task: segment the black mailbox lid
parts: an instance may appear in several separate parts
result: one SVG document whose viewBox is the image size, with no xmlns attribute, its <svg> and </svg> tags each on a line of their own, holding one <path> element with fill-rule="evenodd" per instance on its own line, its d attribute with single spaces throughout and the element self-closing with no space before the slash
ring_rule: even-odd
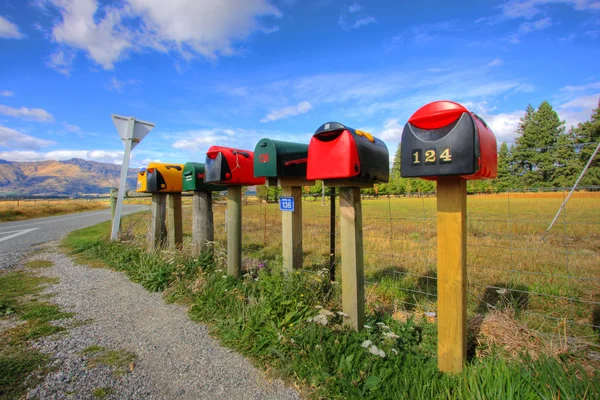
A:
<svg viewBox="0 0 600 400">
<path fill-rule="evenodd" d="M 204 181 L 205 171 L 205 164 L 201 163 L 188 162 L 184 165 L 182 177 L 182 191 L 223 191 L 228 190 L 226 186 L 206 184 Z"/>
</svg>

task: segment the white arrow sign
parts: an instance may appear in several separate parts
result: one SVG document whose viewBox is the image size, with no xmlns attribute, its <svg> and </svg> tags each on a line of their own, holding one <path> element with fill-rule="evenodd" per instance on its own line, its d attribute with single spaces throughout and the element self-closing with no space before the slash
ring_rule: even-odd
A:
<svg viewBox="0 0 600 400">
<path fill-rule="evenodd" d="M 120 223 L 127 176 L 129 165 L 131 150 L 156 126 L 152 123 L 137 120 L 132 117 L 125 117 L 113 114 L 112 117 L 113 122 L 125 146 L 117 200 L 111 234 L 111 240 L 116 240 L 120 227 Z"/>
<path fill-rule="evenodd" d="M 152 123 L 138 120 L 132 117 L 125 117 L 113 114 L 112 117 L 113 122 L 125 146 L 128 139 L 133 139 L 131 149 L 132 149 L 156 126 Z M 130 120 L 134 120 L 133 129 L 131 129 Z"/>
</svg>

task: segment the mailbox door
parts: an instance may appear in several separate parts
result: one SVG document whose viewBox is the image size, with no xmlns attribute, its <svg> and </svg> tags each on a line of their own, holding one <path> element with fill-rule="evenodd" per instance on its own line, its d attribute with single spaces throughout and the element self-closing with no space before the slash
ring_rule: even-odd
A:
<svg viewBox="0 0 600 400">
<path fill-rule="evenodd" d="M 255 148 L 254 155 L 254 177 L 297 177 L 306 178 L 306 173 L 308 153 L 308 145 L 304 144 L 266 139 L 260 139 Z"/>
<path fill-rule="evenodd" d="M 386 146 L 382 141 L 363 132 L 348 128 L 338 123 L 332 122 L 322 125 L 313 136 L 309 145 L 307 173 L 307 179 L 313 180 L 344 179 L 372 183 L 389 181 L 389 154 Z"/>
<path fill-rule="evenodd" d="M 260 185 L 265 183 L 265 178 L 255 178 L 253 171 L 253 159 L 254 153 L 250 151 L 224 147 L 212 146 L 207 153 L 205 171 L 205 183 L 221 183 L 227 185 L 243 186 Z"/>
<path fill-rule="evenodd" d="M 183 184 L 182 191 L 223 191 L 228 188 L 225 186 L 212 185 L 204 183 L 205 171 L 205 165 L 201 163 L 186 163 L 184 167 L 182 181 L 183 179 Z"/>
<path fill-rule="evenodd" d="M 146 172 L 147 171 L 140 171 L 139 173 L 138 171 L 136 190 L 136 192 L 144 193 L 147 189 Z"/>
</svg>

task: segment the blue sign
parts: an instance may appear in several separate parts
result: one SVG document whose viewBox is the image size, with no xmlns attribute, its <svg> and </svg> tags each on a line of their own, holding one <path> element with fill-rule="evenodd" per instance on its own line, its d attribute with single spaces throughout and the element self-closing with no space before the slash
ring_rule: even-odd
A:
<svg viewBox="0 0 600 400">
<path fill-rule="evenodd" d="M 293 212 L 294 210 L 294 199 L 293 197 L 285 196 L 281 196 L 279 200 L 280 210 L 283 211 L 289 211 Z"/>
</svg>

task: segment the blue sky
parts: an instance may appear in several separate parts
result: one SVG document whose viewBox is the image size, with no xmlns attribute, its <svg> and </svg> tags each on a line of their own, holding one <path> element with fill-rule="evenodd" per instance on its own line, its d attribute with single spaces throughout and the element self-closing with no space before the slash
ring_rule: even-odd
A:
<svg viewBox="0 0 600 400">
<path fill-rule="evenodd" d="M 569 126 L 588 119 L 600 96 L 600 0 L 423 1 L 419 2 L 311 0 L 3 0 L 0 11 L 0 158 L 17 161 L 80 158 L 120 164 L 123 148 L 109 115 L 114 113 L 153 122 L 157 126 L 134 151 L 132 164 L 137 167 L 156 160 L 173 162 L 202 161 L 211 144 L 251 149 L 262 136 L 305 143 L 322 123 L 335 120 L 383 138 L 393 154 L 407 118 L 421 106 L 433 100 L 446 99 L 460 102 L 483 116 L 501 141 L 513 142 L 515 128 L 526 106 L 548 100 Z"/>
</svg>

